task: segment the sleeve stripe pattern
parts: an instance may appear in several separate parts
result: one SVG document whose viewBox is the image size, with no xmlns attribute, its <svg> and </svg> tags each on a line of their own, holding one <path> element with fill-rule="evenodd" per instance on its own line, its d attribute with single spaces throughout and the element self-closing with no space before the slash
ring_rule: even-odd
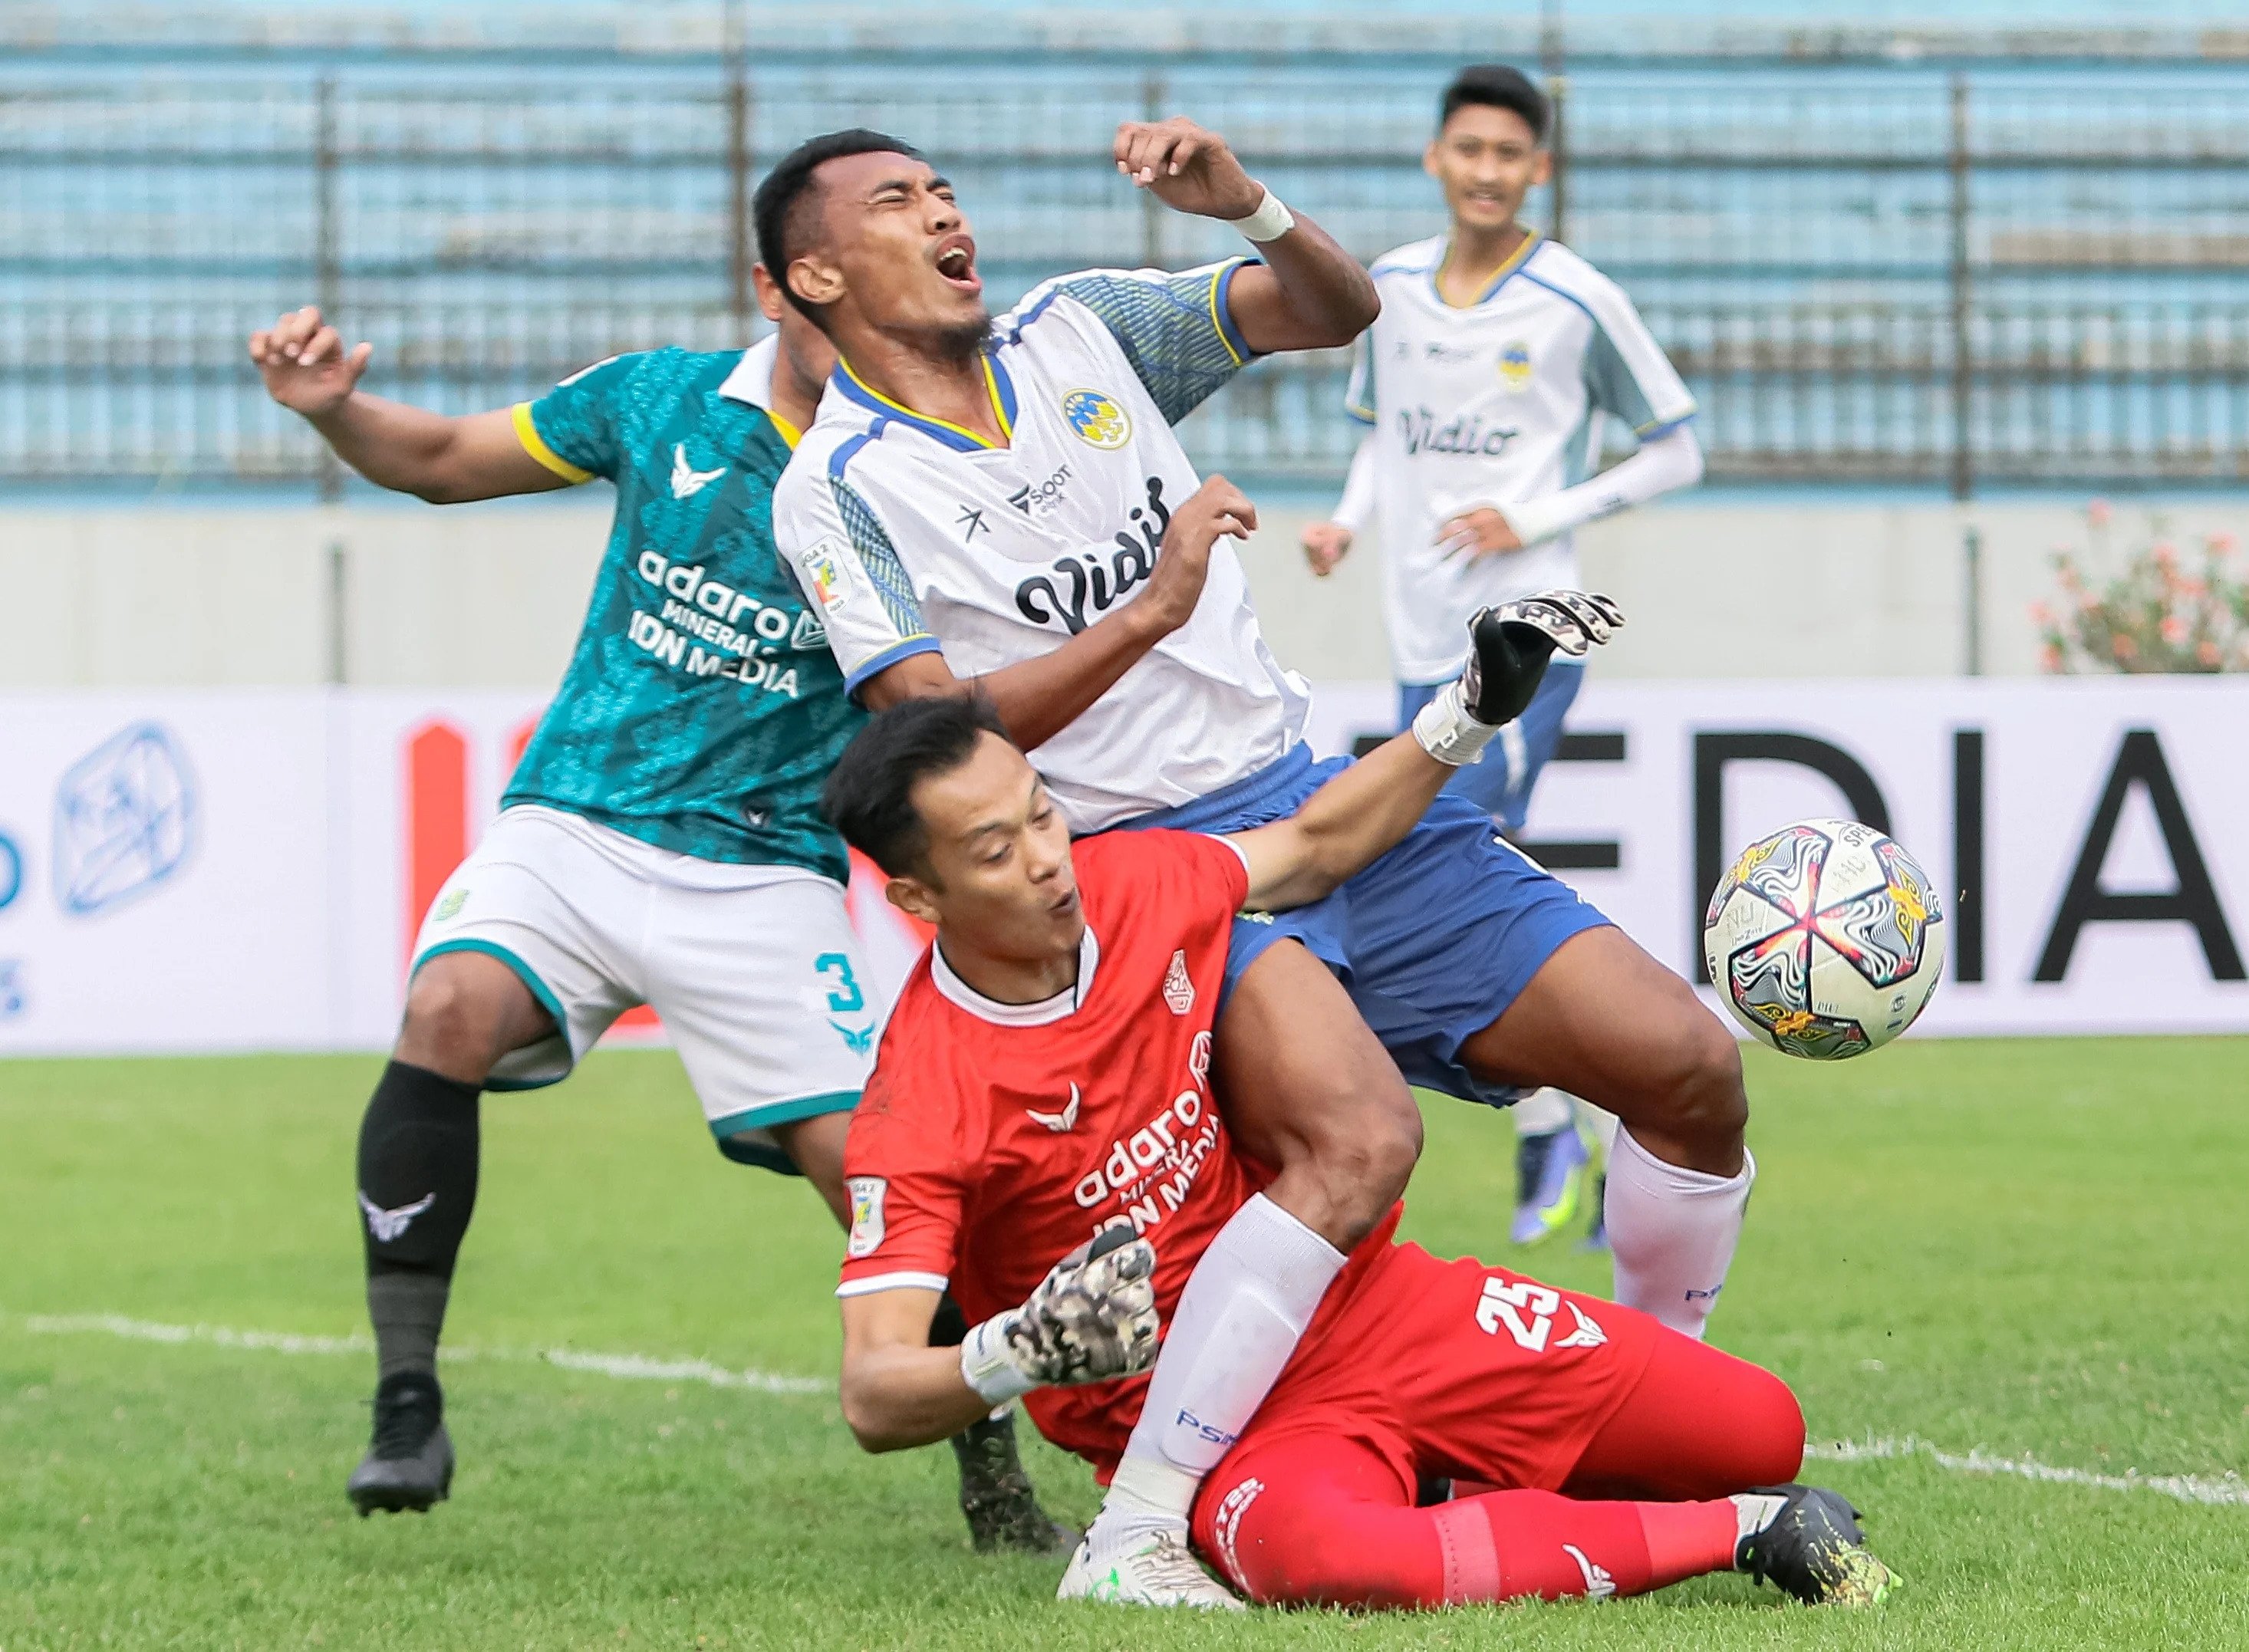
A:
<svg viewBox="0 0 2249 1652">
<path fill-rule="evenodd" d="M 898 1271 L 846 1281 L 838 1286 L 834 1295 L 840 1298 L 858 1297 L 896 1289 L 909 1288 L 943 1291 L 949 1283 L 947 1276 L 919 1271 Z"/>
<path fill-rule="evenodd" d="M 1180 272 L 1096 271 L 1063 278 L 1055 286 L 1096 313 L 1115 339 L 1138 377 L 1167 421 L 1176 424 L 1245 365 L 1251 354 L 1233 320 L 1227 295 L 1233 274 L 1250 259 L 1236 258 L 1218 265 Z M 1044 308 L 1052 295 L 1042 296 L 1025 319 Z"/>
<path fill-rule="evenodd" d="M 862 566 L 868 575 L 890 620 L 905 643 L 926 639 L 934 645 L 907 575 L 885 530 L 865 499 L 838 474 L 831 474 L 830 485 L 840 516 Z M 844 456 L 840 452 L 833 471 L 838 471 Z"/>
<path fill-rule="evenodd" d="M 545 468 L 574 485 L 584 484 L 593 478 L 594 472 L 572 464 L 554 451 L 537 430 L 529 402 L 516 403 L 512 410 L 512 423 L 519 442 L 526 453 Z"/>
<path fill-rule="evenodd" d="M 1698 411 L 1696 403 L 1629 302 L 1613 287 L 1584 297 L 1535 272 L 1525 271 L 1523 278 L 1578 307 L 1607 341 L 1651 410 L 1651 418 L 1635 423 L 1635 433 L 1645 437 L 1686 421 Z"/>
</svg>

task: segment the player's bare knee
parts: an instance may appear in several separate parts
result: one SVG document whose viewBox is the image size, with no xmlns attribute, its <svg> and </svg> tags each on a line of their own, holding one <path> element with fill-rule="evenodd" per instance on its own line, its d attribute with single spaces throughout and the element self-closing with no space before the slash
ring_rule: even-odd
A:
<svg viewBox="0 0 2249 1652">
<path fill-rule="evenodd" d="M 475 982 L 456 971 L 431 965 L 417 972 L 410 986 L 402 1027 L 394 1051 L 398 1059 L 468 1082 L 480 1082 L 498 1058 L 503 1008 Z"/>
<path fill-rule="evenodd" d="M 1368 1085 L 1356 1107 L 1327 1113 L 1318 1128 L 1307 1132 L 1305 1170 L 1318 1187 L 1321 1208 L 1317 1219 L 1298 1214 L 1339 1249 L 1348 1251 L 1368 1235 L 1404 1192 L 1422 1146 L 1422 1120 L 1409 1090 L 1394 1079 L 1392 1084 Z"/>
</svg>

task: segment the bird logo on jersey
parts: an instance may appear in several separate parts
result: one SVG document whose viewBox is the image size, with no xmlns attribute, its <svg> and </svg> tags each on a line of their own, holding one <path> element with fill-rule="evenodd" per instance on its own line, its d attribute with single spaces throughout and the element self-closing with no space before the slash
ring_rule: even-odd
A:
<svg viewBox="0 0 2249 1652">
<path fill-rule="evenodd" d="M 1062 399 L 1061 410 L 1067 423 L 1080 439 L 1098 449 L 1114 450 L 1124 446 L 1131 436 L 1131 421 L 1122 407 L 1111 397 L 1094 390 L 1081 389 L 1069 391 Z"/>
<path fill-rule="evenodd" d="M 673 465 L 671 478 L 671 492 L 675 500 L 684 500 L 700 492 L 708 484 L 726 473 L 725 465 L 708 472 L 693 469 L 688 461 L 684 444 L 676 444 Z"/>
<path fill-rule="evenodd" d="M 1073 1130 L 1079 1116 L 1082 1099 L 1080 1086 L 1075 1082 L 1071 1082 L 1069 1102 L 1059 1113 L 1045 1113 L 1026 1107 L 1026 1114 L 1030 1119 L 1054 1133 L 1063 1133 Z"/>
<path fill-rule="evenodd" d="M 1504 344 L 1500 352 L 1498 361 L 1498 375 L 1504 389 L 1511 393 L 1519 394 L 1528 389 L 1531 382 L 1533 369 L 1529 347 L 1525 341 L 1519 340 Z"/>
<path fill-rule="evenodd" d="M 1167 1006 L 1175 1015 L 1186 1015 L 1192 1008 L 1195 1001 L 1195 993 L 1188 971 L 1183 948 L 1175 951 L 1162 986 L 1162 995 Z"/>
<path fill-rule="evenodd" d="M 436 1196 L 434 1192 L 405 1206 L 389 1209 L 379 1207 L 361 1189 L 358 1196 L 370 1233 L 378 1243 L 389 1243 L 401 1237 L 416 1217 L 433 1206 Z"/>
</svg>

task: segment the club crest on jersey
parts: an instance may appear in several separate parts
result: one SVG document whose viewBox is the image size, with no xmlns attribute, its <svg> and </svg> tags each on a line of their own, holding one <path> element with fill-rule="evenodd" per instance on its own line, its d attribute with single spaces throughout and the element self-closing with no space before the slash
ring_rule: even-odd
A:
<svg viewBox="0 0 2249 1652">
<path fill-rule="evenodd" d="M 1064 394 L 1060 407 L 1067 423 L 1080 439 L 1098 449 L 1114 450 L 1124 446 L 1131 437 L 1131 427 L 1128 415 L 1114 399 L 1098 391 L 1079 388 Z"/>
<path fill-rule="evenodd" d="M 1503 388 L 1511 393 L 1519 394 L 1528 389 L 1531 382 L 1533 368 L 1529 347 L 1526 341 L 1517 340 L 1507 343 L 1501 350 L 1498 361 L 1498 375 Z"/>
<path fill-rule="evenodd" d="M 885 1178 L 859 1175 L 845 1179 L 850 1203 L 851 1222 L 846 1253 L 852 1259 L 863 1258 L 879 1249 L 884 1236 L 884 1201 L 887 1187 Z"/>
<path fill-rule="evenodd" d="M 1195 991 L 1190 977 L 1183 949 L 1175 950 L 1162 986 L 1162 995 L 1167 1006 L 1175 1015 L 1185 1015 L 1193 1008 L 1195 1000 Z"/>
</svg>

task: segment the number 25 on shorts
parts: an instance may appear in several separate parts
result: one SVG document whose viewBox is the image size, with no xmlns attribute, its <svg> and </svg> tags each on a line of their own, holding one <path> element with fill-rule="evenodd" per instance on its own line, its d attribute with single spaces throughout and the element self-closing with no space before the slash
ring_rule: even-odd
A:
<svg viewBox="0 0 2249 1652">
<path fill-rule="evenodd" d="M 1493 1277 L 1487 1280 L 1475 1311 L 1476 1325 L 1488 1334 L 1496 1335 L 1503 1327 L 1521 1347 L 1531 1353 L 1544 1353 L 1552 1325 L 1552 1318 L 1561 1304 L 1558 1292 L 1529 1281 L 1510 1283 Z"/>
</svg>

